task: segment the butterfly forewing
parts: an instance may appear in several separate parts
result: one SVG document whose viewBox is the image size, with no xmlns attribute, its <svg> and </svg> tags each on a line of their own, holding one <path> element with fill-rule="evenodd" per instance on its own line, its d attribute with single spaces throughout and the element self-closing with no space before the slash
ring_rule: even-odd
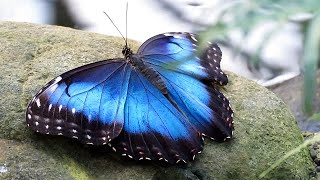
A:
<svg viewBox="0 0 320 180">
<path fill-rule="evenodd" d="M 129 74 L 126 74 L 126 67 L 127 63 L 123 59 L 103 61 L 83 66 L 65 73 L 49 83 L 35 96 L 28 106 L 27 111 L 27 124 L 34 130 L 41 133 L 56 135 L 62 135 L 78 139 L 83 143 L 92 144 L 104 144 L 119 135 L 123 125 L 124 115 L 123 109 L 128 85 Z"/>
<path fill-rule="evenodd" d="M 196 52 L 198 47 L 197 42 L 198 37 L 194 34 L 190 33 L 172 32 L 158 35 L 151 38 L 142 44 L 137 53 L 142 56 L 145 61 L 155 66 L 159 66 L 163 68 L 169 69 L 173 71 L 179 72 L 195 77 L 199 79 L 204 79 L 209 80 L 216 83 L 220 85 L 225 85 L 228 81 L 227 77 L 220 68 L 220 64 L 222 53 L 218 45 L 214 43 L 208 42 L 206 48 L 202 54 L 198 57 Z"/>
</svg>

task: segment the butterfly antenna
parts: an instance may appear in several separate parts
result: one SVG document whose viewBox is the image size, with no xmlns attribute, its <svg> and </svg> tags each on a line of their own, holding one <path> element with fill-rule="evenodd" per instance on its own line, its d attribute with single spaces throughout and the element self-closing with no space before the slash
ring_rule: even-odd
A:
<svg viewBox="0 0 320 180">
<path fill-rule="evenodd" d="M 127 1 L 126 8 L 126 39 L 125 37 L 126 41 L 126 47 L 127 45 L 127 35 L 128 29 L 127 31 L 128 25 L 127 21 L 128 17 L 128 3 Z"/>
<path fill-rule="evenodd" d="M 127 46 L 127 41 L 125 37 L 123 35 L 115 24 L 106 12 L 103 11 L 103 12 L 109 19 L 113 25 L 117 30 L 120 34 L 124 40 Z"/>
</svg>

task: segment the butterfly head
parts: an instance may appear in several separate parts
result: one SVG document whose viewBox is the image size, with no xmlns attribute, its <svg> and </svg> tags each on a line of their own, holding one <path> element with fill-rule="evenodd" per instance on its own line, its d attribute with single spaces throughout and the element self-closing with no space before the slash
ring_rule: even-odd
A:
<svg viewBox="0 0 320 180">
<path fill-rule="evenodd" d="M 125 59 L 129 59 L 129 58 L 133 53 L 131 49 L 126 45 L 125 45 L 122 51 L 123 56 L 124 54 Z"/>
</svg>

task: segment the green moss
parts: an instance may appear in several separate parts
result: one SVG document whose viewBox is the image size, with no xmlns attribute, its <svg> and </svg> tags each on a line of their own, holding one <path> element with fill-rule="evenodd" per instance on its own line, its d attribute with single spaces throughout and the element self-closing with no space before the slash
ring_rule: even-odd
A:
<svg viewBox="0 0 320 180">
<path fill-rule="evenodd" d="M 88 180 L 92 179 L 86 171 L 86 169 L 80 165 L 75 161 L 71 158 L 66 155 L 63 155 L 63 162 L 66 163 L 62 166 L 67 169 L 67 170 L 74 179 L 79 180 Z"/>
</svg>

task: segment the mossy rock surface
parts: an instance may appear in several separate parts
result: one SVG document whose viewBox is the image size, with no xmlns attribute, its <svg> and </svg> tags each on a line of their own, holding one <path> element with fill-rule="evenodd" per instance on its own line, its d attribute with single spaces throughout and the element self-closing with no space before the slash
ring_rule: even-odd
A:
<svg viewBox="0 0 320 180">
<path fill-rule="evenodd" d="M 121 52 L 124 43 L 123 39 L 61 27 L 39 25 L 24 23 L 0 22 L 0 179 L 132 179 L 248 179 L 256 179 L 259 174 L 290 150 L 298 146 L 304 140 L 293 116 L 284 103 L 271 92 L 253 82 L 229 73 L 230 83 L 221 90 L 231 101 L 234 112 L 235 130 L 233 139 L 225 143 L 217 143 L 206 139 L 203 153 L 197 156 L 195 161 L 183 166 L 165 166 L 152 162 L 137 162 L 122 158 L 105 146 L 95 147 L 80 144 L 76 140 L 33 133 L 25 124 L 25 111 L 27 103 L 43 85 L 63 72 L 88 63 L 104 59 L 122 57 Z M 291 157 L 268 175 L 265 179 L 309 179 L 314 167 L 308 151 L 305 149 Z M 129 41 L 134 50 L 138 47 L 139 43 Z"/>
</svg>

